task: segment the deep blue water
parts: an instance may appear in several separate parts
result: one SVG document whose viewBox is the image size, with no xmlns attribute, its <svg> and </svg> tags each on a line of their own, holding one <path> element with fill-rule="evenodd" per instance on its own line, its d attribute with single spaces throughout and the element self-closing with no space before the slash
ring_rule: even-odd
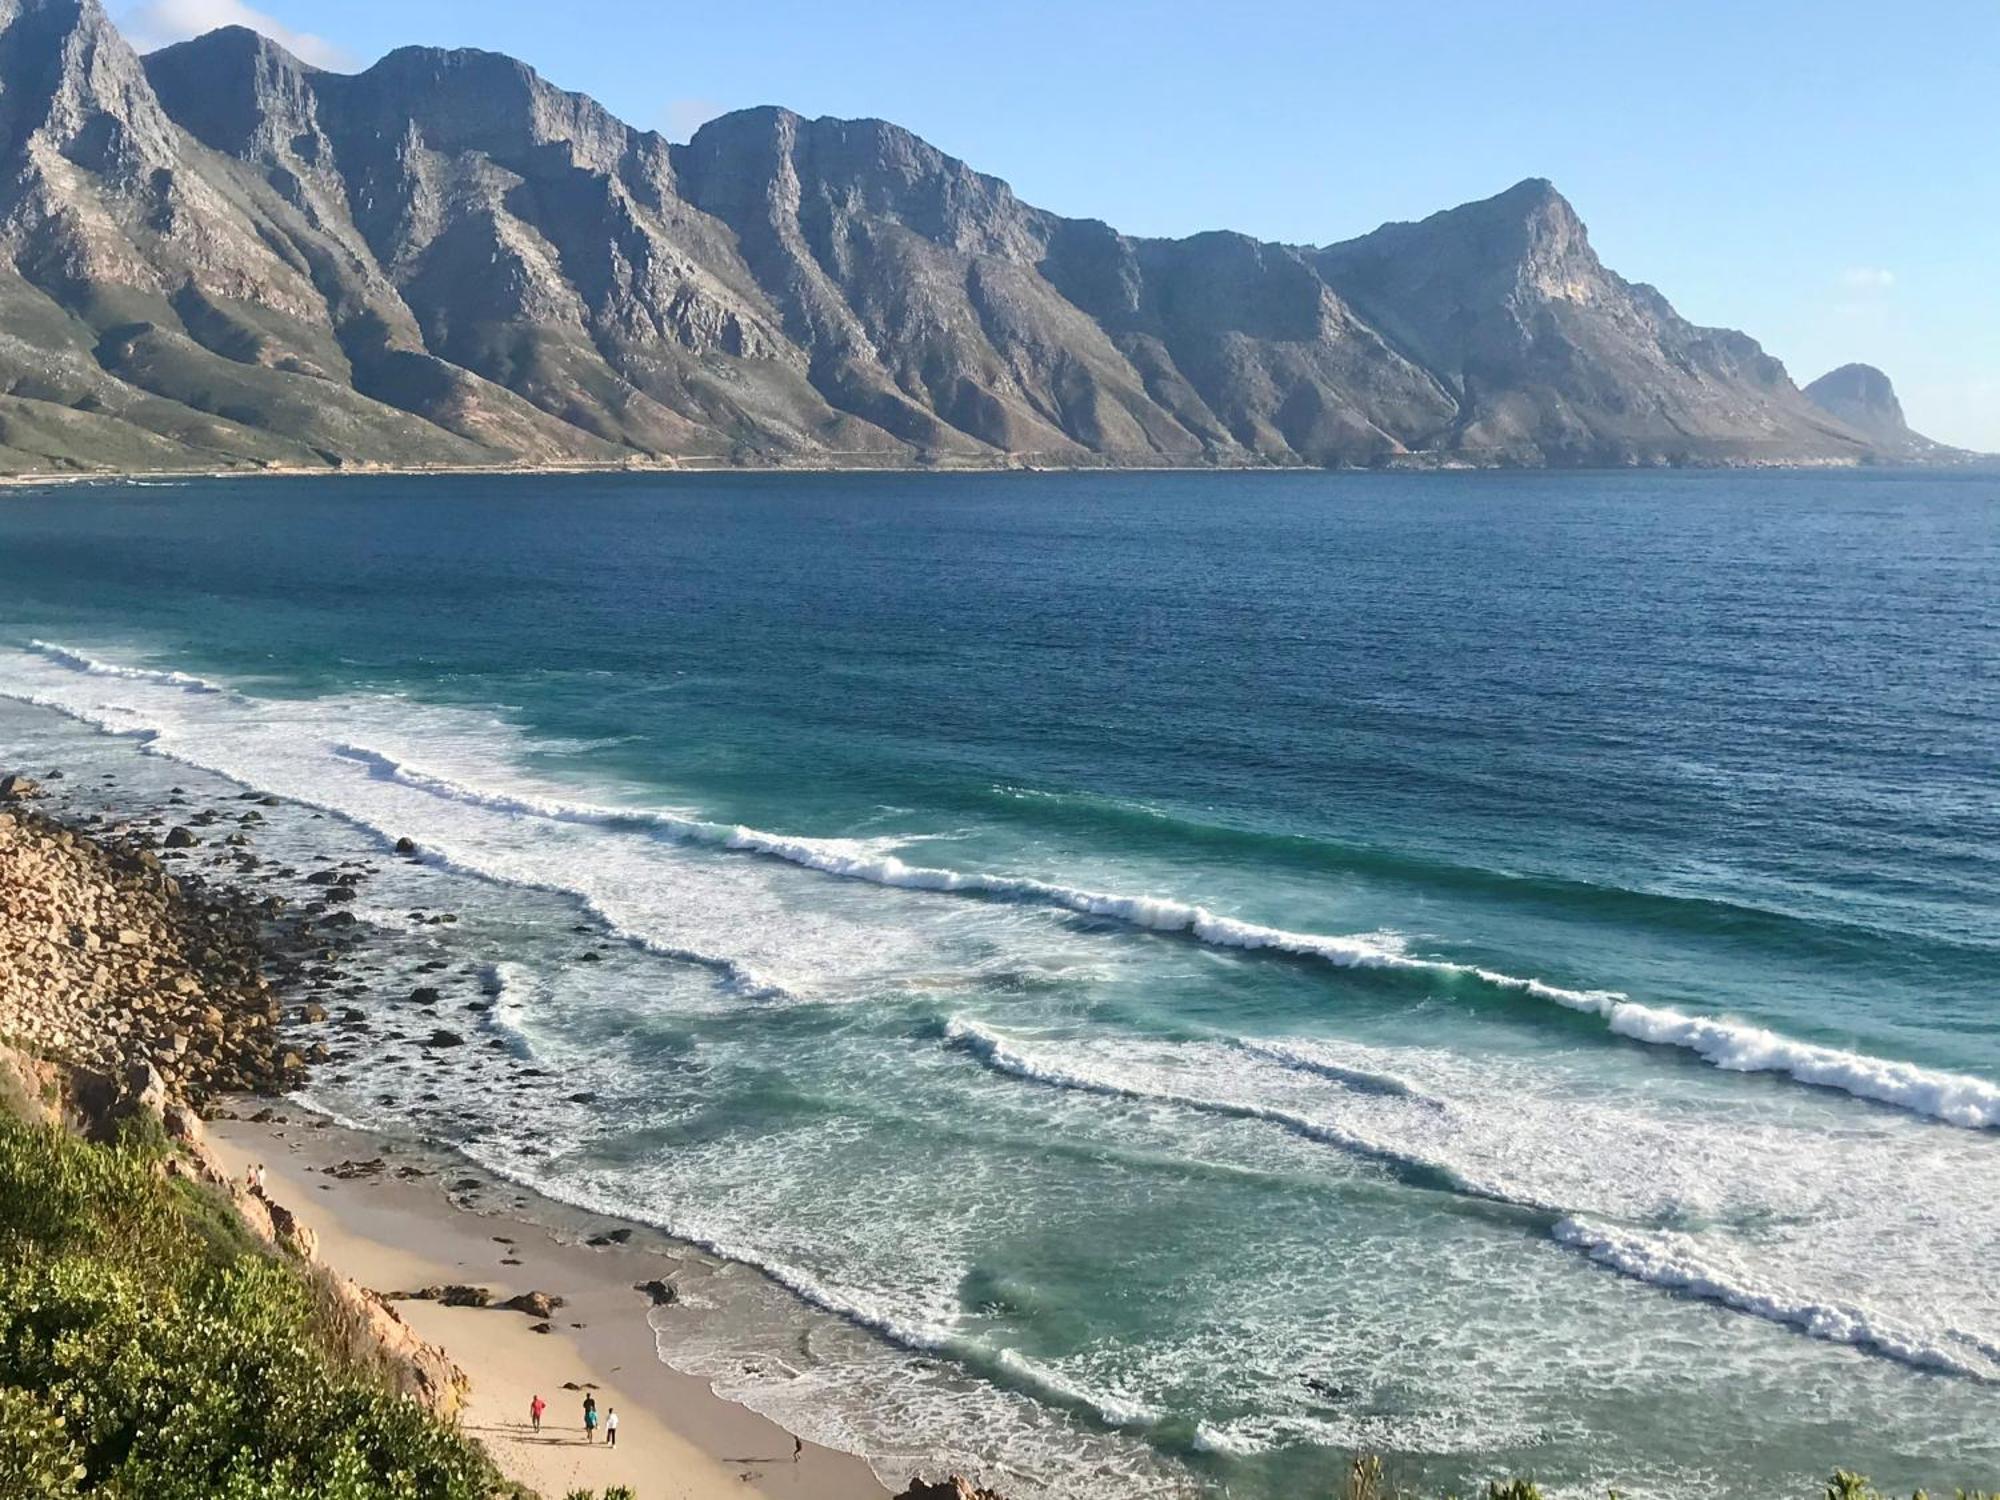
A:
<svg viewBox="0 0 2000 1500">
<path fill-rule="evenodd" d="M 840 1437 L 879 1453 L 937 1446 L 1032 1490 L 1088 1495 L 1187 1482 L 1275 1497 L 1365 1446 L 1444 1483 L 1507 1470 L 1646 1493 L 1794 1491 L 1835 1462 L 1934 1486 L 2000 1478 L 2000 991 L 2000 480 L 1971 473 L 1838 474 L 851 476 L 243 480 L 24 492 L 0 503 L 0 687 L 152 751 L 422 842 L 435 880 L 474 883 L 508 1053 L 593 1081 L 532 1180 L 721 1247 L 882 1341 Z M 367 1073 L 314 1085 L 343 1114 L 419 1128 L 520 1167 L 525 1125 L 470 1062 L 425 1106 Z M 626 943 L 589 967 L 550 902 Z M 844 1380 L 830 1354 L 793 1403 L 838 1401 Z"/>
</svg>

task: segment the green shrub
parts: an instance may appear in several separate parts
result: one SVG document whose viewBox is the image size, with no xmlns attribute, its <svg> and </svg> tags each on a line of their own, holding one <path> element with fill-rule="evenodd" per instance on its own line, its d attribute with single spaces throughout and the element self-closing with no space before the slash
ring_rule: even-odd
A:
<svg viewBox="0 0 2000 1500">
<path fill-rule="evenodd" d="M 38 1500 L 77 1495 L 77 1485 L 86 1472 L 82 1459 L 59 1418 L 43 1410 L 37 1400 L 27 1392 L 0 1386 L 0 1495 L 27 1500 Z"/>
<path fill-rule="evenodd" d="M 1885 1500 L 1867 1477 L 1843 1470 L 1836 1470 L 1824 1487 L 1825 1500 Z M 1955 1493 L 1955 1500 L 2000 1500 L 2000 1493 L 1959 1489 Z M 1930 1500 L 1924 1491 L 1918 1491 L 1913 1500 Z"/>
<path fill-rule="evenodd" d="M 256 1248 L 214 1195 L 158 1173 L 159 1143 L 131 1136 L 107 1147 L 0 1118 L 0 1493 L 9 1496 L 117 1495 L 179 1500 L 484 1500 L 498 1484 L 483 1452 L 393 1389 L 386 1367 L 338 1329 L 333 1299 L 312 1272 Z"/>
</svg>

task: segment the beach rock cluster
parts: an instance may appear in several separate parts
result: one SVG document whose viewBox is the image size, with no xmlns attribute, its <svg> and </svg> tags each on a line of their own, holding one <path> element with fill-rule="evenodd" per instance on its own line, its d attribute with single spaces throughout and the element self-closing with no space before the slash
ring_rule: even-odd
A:
<svg viewBox="0 0 2000 1500">
<path fill-rule="evenodd" d="M 909 1486 L 895 1500 L 1005 1500 L 998 1492 L 980 1487 L 961 1477 L 953 1476 L 936 1482 L 927 1482 L 919 1478 L 913 1478 Z"/>
<path fill-rule="evenodd" d="M 99 841 L 35 812 L 11 776 L 14 792 L 0 809 L 0 1036 L 87 1073 L 120 1080 L 138 1064 L 153 1070 L 165 1097 L 200 1101 L 224 1091 L 277 1091 L 301 1077 L 305 1060 L 281 1047 L 279 1004 L 263 968 L 255 915 L 177 879 L 139 836 Z"/>
</svg>

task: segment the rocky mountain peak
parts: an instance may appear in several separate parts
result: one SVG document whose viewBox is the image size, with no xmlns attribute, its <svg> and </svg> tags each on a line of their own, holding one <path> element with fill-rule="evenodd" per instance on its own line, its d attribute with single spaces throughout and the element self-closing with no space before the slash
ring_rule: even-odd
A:
<svg viewBox="0 0 2000 1500">
<path fill-rule="evenodd" d="M 1604 270 L 1590 244 L 1587 228 L 1570 203 L 1546 178 L 1529 178 L 1495 197 L 1435 216 L 1448 231 L 1465 237 L 1471 249 L 1495 263 L 1514 267 L 1522 293 L 1533 297 L 1586 301 L 1601 295 Z"/>
<path fill-rule="evenodd" d="M 705 206 L 739 201 L 738 181 L 749 171 L 797 196 L 799 209 L 835 222 L 866 218 L 896 225 L 964 252 L 1034 257 L 1041 243 L 1023 227 L 1024 209 L 1005 182 L 976 171 L 899 126 L 877 119 L 806 118 L 779 107 L 763 107 L 731 113 L 703 125 L 682 153 L 690 165 L 683 170 L 690 196 Z"/>
<path fill-rule="evenodd" d="M 314 106 L 312 80 L 319 70 L 301 61 L 276 42 L 245 26 L 228 26 L 148 54 L 143 61 L 146 73 L 168 114 L 205 144 L 231 154 L 250 154 L 257 142 L 279 149 L 309 128 Z"/>
<path fill-rule="evenodd" d="M 173 164 L 176 152 L 173 129 L 150 89 L 137 56 L 109 20 L 98 0 L 0 0 L 0 152 L 51 150 L 86 170 L 130 177 Z"/>
<path fill-rule="evenodd" d="M 1890 378 L 1878 368 L 1864 363 L 1850 363 L 1824 374 L 1804 388 L 1807 395 L 1819 404 L 1835 403 L 1902 427 L 1905 423 L 1904 414 Z"/>
<path fill-rule="evenodd" d="M 510 164 L 545 147 L 560 147 L 575 164 L 604 173 L 614 171 L 627 152 L 634 132 L 587 96 L 558 89 L 527 64 L 501 54 L 471 48 L 451 49 L 413 46 L 393 50 L 359 75 L 329 77 L 329 86 L 346 98 L 365 126 L 381 134 L 409 130 L 427 149 L 446 154 L 479 152 Z"/>
<path fill-rule="evenodd" d="M 1878 368 L 1864 363 L 1849 363 L 1827 373 L 1805 386 L 1803 394 L 1816 407 L 1868 438 L 1878 456 L 1893 458 L 1945 457 L 1956 452 L 1911 430 L 1890 378 Z"/>
</svg>

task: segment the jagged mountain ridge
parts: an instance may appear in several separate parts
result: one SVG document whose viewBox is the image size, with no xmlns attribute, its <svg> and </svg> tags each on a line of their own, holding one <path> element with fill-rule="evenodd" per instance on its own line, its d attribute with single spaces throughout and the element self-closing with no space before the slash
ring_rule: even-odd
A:
<svg viewBox="0 0 2000 1500">
<path fill-rule="evenodd" d="M 1228 233 L 1145 240 L 1045 212 L 896 126 L 750 109 L 715 120 L 677 147 L 495 53 L 405 47 L 352 76 L 311 68 L 255 32 L 230 27 L 138 59 L 93 0 L 0 0 L 0 468 L 16 470 L 656 462 L 1042 464 L 1714 463 L 1859 461 L 1874 452 L 1870 437 L 1809 402 L 1747 336 L 1688 325 L 1659 294 L 1604 269 L 1571 207 L 1545 182 L 1326 248 L 1279 246 Z"/>
</svg>

